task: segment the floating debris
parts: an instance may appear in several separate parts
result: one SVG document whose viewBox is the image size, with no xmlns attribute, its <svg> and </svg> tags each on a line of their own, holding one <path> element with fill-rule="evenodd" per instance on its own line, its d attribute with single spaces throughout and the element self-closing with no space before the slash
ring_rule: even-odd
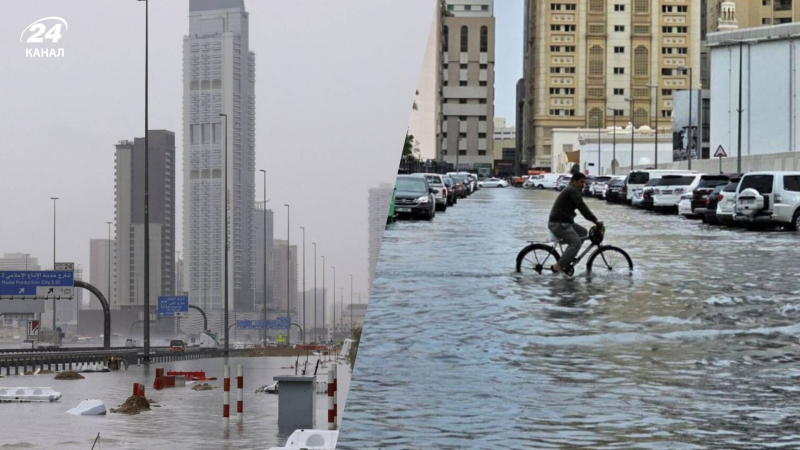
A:
<svg viewBox="0 0 800 450">
<path fill-rule="evenodd" d="M 62 371 L 64 372 L 59 372 L 55 377 L 56 380 L 74 380 L 85 379 L 85 377 L 73 371 Z"/>
<path fill-rule="evenodd" d="M 112 413 L 116 413 L 132 415 L 139 414 L 140 412 L 150 410 L 150 404 L 147 399 L 141 397 L 131 396 L 118 408 L 111 408 L 110 411 Z"/>
<path fill-rule="evenodd" d="M 44 370 L 38 369 L 35 371 L 30 371 L 24 372 L 24 375 L 31 375 L 46 374 L 50 374 L 55 373 L 54 371 L 50 370 Z"/>
<path fill-rule="evenodd" d="M 212 390 L 214 386 L 212 386 L 207 383 L 202 383 L 204 384 L 198 384 L 192 387 L 192 390 L 197 391 L 201 391 Z"/>
</svg>

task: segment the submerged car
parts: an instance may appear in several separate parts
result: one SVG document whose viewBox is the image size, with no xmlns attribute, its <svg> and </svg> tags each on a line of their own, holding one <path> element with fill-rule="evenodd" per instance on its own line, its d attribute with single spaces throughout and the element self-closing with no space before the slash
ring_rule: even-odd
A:
<svg viewBox="0 0 800 450">
<path fill-rule="evenodd" d="M 492 187 L 501 188 L 509 187 L 509 183 L 504 180 L 496 178 L 489 178 L 478 183 L 478 187 L 484 187 L 488 188 Z"/>
<path fill-rule="evenodd" d="M 396 180 L 396 188 L 395 199 L 396 205 L 395 210 L 398 215 L 405 215 L 411 217 L 421 217 L 426 220 L 431 220 L 435 215 L 436 210 L 433 190 L 428 184 L 425 178 L 421 176 L 409 175 L 399 175 Z"/>
</svg>

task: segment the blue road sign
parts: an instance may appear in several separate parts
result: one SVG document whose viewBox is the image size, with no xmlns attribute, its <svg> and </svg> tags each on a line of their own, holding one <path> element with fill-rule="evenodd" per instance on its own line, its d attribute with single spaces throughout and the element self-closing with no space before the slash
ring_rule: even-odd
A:
<svg viewBox="0 0 800 450">
<path fill-rule="evenodd" d="M 171 317 L 175 315 L 175 313 L 183 313 L 188 312 L 189 301 L 188 300 L 188 296 L 158 296 L 158 315 L 164 317 Z"/>
<path fill-rule="evenodd" d="M 287 317 L 279 317 L 275 320 L 268 320 L 267 324 L 269 329 L 286 329 L 288 326 L 288 322 Z"/>
<path fill-rule="evenodd" d="M 0 297 L 5 298 L 72 298 L 74 286 L 74 273 L 70 271 L 0 271 Z"/>
<path fill-rule="evenodd" d="M 264 320 L 237 320 L 236 325 L 237 329 L 242 330 L 247 329 L 260 330 L 264 329 Z"/>
</svg>

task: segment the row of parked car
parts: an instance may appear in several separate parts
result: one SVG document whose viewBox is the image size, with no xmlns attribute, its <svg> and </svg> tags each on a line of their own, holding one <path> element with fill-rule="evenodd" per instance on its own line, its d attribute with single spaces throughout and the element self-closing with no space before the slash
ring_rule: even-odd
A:
<svg viewBox="0 0 800 450">
<path fill-rule="evenodd" d="M 794 231 L 800 230 L 800 172 L 767 171 L 738 174 L 708 174 L 685 170 L 646 170 L 632 172 L 626 175 L 590 177 L 583 192 L 585 196 L 600 198 L 612 203 L 625 203 L 635 207 L 667 213 L 677 213 L 688 218 L 700 219 L 705 223 L 752 228 L 761 227 L 781 227 Z"/>
<path fill-rule="evenodd" d="M 450 172 L 446 174 L 425 173 L 403 174 L 397 176 L 394 191 L 394 213 L 399 216 L 432 220 L 438 210 L 443 212 L 457 204 L 459 199 L 463 199 L 475 192 L 490 179 L 479 182 L 477 175 L 465 172 Z"/>
</svg>

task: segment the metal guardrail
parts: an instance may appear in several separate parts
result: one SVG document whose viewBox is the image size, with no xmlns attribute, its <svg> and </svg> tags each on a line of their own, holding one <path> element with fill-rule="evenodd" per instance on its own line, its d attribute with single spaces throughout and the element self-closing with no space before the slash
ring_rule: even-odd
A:
<svg viewBox="0 0 800 450">
<path fill-rule="evenodd" d="M 18 374 L 21 366 L 23 373 L 27 371 L 29 366 L 35 371 L 37 367 L 43 370 L 54 370 L 72 370 L 73 365 L 105 363 L 109 357 L 113 356 L 123 359 L 129 364 L 136 363 L 137 349 L 118 349 L 116 350 L 88 350 L 68 352 L 58 351 L 43 351 L 0 355 L 0 375 L 5 368 L 5 375 L 10 375 L 13 368 L 14 374 Z"/>
</svg>

